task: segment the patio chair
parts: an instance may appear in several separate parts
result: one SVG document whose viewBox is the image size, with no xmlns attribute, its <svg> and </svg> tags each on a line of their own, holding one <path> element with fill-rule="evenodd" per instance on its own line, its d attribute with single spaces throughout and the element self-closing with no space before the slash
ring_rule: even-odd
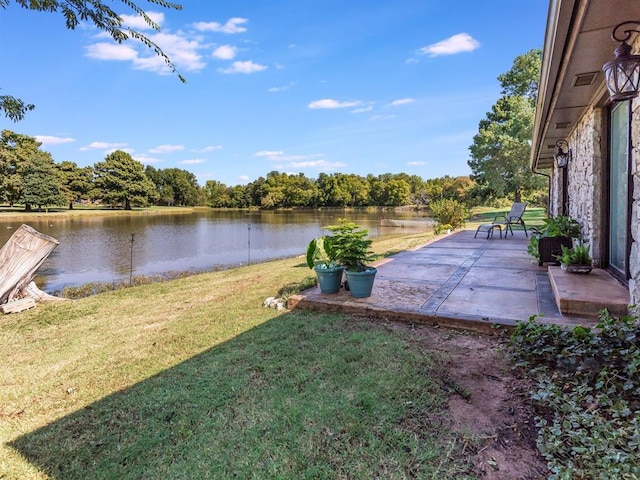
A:
<svg viewBox="0 0 640 480">
<path fill-rule="evenodd" d="M 522 225 L 526 236 L 528 237 L 528 235 L 525 223 L 522 217 L 528 204 L 524 202 L 515 202 L 512 206 L 510 212 L 505 215 L 499 215 L 494 218 L 493 225 L 504 225 L 504 229 L 505 233 L 504 238 L 507 238 L 507 234 L 510 230 L 513 236 L 513 232 L 512 225 Z"/>
</svg>

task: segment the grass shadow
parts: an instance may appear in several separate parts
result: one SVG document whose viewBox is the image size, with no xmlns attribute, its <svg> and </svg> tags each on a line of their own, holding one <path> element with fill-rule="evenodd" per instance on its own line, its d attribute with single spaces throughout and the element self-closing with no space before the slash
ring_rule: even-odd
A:
<svg viewBox="0 0 640 480">
<path fill-rule="evenodd" d="M 444 419 L 445 397 L 434 378 L 434 363 L 428 352 L 420 351 L 399 335 L 365 321 L 340 316 L 295 312 L 284 314 L 161 373 L 113 394 L 12 441 L 9 445 L 48 476 L 59 480 L 113 478 L 123 479 L 144 478 L 277 478 L 281 479 L 326 478 L 461 478 L 455 462 L 447 454 L 445 443 L 452 438 Z"/>
</svg>

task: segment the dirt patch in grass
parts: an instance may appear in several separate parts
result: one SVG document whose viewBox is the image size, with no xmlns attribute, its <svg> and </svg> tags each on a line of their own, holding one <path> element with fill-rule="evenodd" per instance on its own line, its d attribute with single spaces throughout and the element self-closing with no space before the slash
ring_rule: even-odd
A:
<svg viewBox="0 0 640 480">
<path fill-rule="evenodd" d="M 545 462 L 536 447 L 537 432 L 535 427 L 533 410 L 527 395 L 532 386 L 527 379 L 519 377 L 511 368 L 505 354 L 506 339 L 499 336 L 491 336 L 420 325 L 411 325 L 388 322 L 386 328 L 404 334 L 420 348 L 440 354 L 445 367 L 443 377 L 438 380 L 442 386 L 452 394 L 448 403 L 453 430 L 460 433 L 460 443 L 457 454 L 464 456 L 470 464 L 471 473 L 481 480 L 535 480 L 548 478 L 549 473 Z M 370 321 L 379 323 L 379 319 Z"/>
</svg>

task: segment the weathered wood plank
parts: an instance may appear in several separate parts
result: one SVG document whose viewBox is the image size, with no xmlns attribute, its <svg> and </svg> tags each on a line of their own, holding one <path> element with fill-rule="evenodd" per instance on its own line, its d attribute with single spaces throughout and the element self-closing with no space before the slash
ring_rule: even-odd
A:
<svg viewBox="0 0 640 480">
<path fill-rule="evenodd" d="M 33 298 L 29 297 L 25 297 L 25 298 L 14 300 L 10 302 L 0 305 L 0 311 L 5 314 L 16 313 L 32 308 L 36 306 L 36 302 Z"/>
</svg>

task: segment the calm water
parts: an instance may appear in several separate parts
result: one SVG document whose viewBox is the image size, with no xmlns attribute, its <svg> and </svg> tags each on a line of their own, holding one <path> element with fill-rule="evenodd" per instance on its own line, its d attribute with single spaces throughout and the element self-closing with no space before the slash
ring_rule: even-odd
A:
<svg viewBox="0 0 640 480">
<path fill-rule="evenodd" d="M 381 226 L 381 219 L 425 219 L 424 213 L 402 212 L 355 213 L 279 212 L 235 212 L 204 211 L 190 214 L 87 217 L 58 217 L 42 218 L 27 222 L 18 221 L 0 223 L 0 241 L 2 246 L 22 223 L 26 223 L 37 230 L 57 239 L 60 243 L 38 271 L 36 282 L 41 289 L 50 293 L 60 290 L 66 286 L 75 286 L 93 282 L 128 281 L 132 264 L 134 275 L 150 275 L 174 272 L 207 270 L 220 266 L 230 266 L 303 254 L 310 239 L 328 232 L 321 227 L 337 223 L 342 216 L 370 229 L 371 237 L 402 231 L 402 228 Z"/>
</svg>

